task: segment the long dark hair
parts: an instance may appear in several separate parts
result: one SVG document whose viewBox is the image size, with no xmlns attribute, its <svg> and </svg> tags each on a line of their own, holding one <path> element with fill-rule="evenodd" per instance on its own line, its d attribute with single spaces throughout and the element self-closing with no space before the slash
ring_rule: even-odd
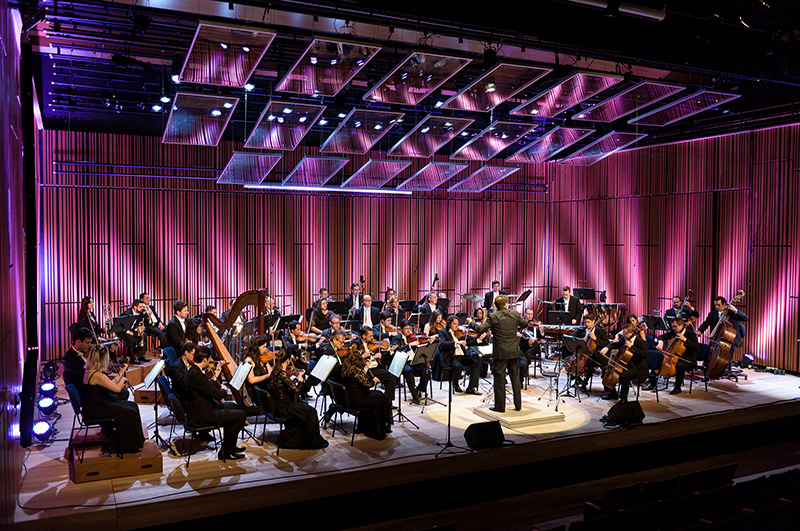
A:
<svg viewBox="0 0 800 531">
<path fill-rule="evenodd" d="M 89 303 L 93 301 L 93 298 L 89 296 L 86 296 L 81 299 L 79 311 L 79 315 L 84 314 L 88 314 L 89 312 Z"/>
<path fill-rule="evenodd" d="M 437 309 L 432 312 L 428 322 L 427 325 L 428 323 L 432 329 L 436 323 L 438 317 L 442 315 L 442 313 Z"/>
<path fill-rule="evenodd" d="M 200 322 L 194 319 L 186 319 L 186 328 L 183 339 L 185 341 L 189 341 L 197 344 L 201 342 L 200 328 L 201 324 Z"/>
</svg>

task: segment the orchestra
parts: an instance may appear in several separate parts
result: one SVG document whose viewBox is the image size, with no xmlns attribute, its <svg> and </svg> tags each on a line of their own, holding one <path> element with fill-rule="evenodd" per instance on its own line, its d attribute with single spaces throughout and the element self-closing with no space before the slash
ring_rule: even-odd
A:
<svg viewBox="0 0 800 531">
<path fill-rule="evenodd" d="M 601 398 L 626 402 L 632 382 L 644 384 L 643 389 L 655 389 L 660 379 L 675 379 L 670 395 L 680 394 L 688 371 L 697 366 L 698 354 L 704 348 L 716 355 L 715 365 L 729 361 L 732 350 L 741 345 L 748 316 L 734 306 L 744 297 L 741 291 L 730 304 L 723 296 L 714 297 L 712 310 L 694 331 L 699 313 L 687 298 L 673 297 L 662 321 L 671 329 L 655 338 L 645 334 L 646 318 L 630 314 L 618 331 L 601 317 L 602 303 L 581 303 L 565 285 L 555 302 L 538 301 L 558 312 L 566 312 L 569 318 L 546 322 L 532 306 L 524 309 L 524 317 L 509 307 L 509 297 L 495 280 L 490 290 L 481 295 L 463 294 L 459 311 L 467 304 L 475 304 L 464 327 L 457 316 L 442 310 L 437 292 L 427 291 L 420 306 L 401 305 L 395 290 L 387 287 L 382 312 L 374 306 L 372 296 L 361 283 L 352 283 L 349 296 L 335 307 L 347 310 L 347 321 L 327 307 L 336 300 L 322 287 L 307 316 L 281 325 L 281 312 L 264 290 L 255 290 L 229 300 L 229 308 L 218 320 L 215 305 L 205 305 L 205 314 L 190 319 L 188 302 L 175 300 L 172 319 L 164 326 L 148 293 L 142 293 L 120 316 L 126 326 L 114 329 L 132 363 L 144 361 L 142 339 L 147 333 L 159 338 L 159 347 L 172 346 L 178 359 L 164 368 L 176 396 L 185 405 L 189 418 L 219 421 L 227 427 L 219 455 L 221 459 L 240 459 L 243 449 L 236 444 L 236 435 L 245 415 L 229 401 L 224 381 L 231 377 L 222 367 L 245 362 L 251 366 L 241 394 L 255 403 L 256 387 L 273 394 L 282 413 L 295 419 L 290 437 L 285 436 L 281 445 L 307 449 L 324 449 L 328 444 L 319 432 L 317 411 L 308 404 L 308 394 L 323 382 L 309 373 L 324 355 L 337 362 L 326 378 L 344 385 L 369 410 L 361 425 L 367 434 L 381 441 L 391 432 L 391 410 L 398 379 L 388 369 L 395 355 L 407 358 L 401 373 L 414 405 L 422 403 L 436 365 L 448 371 L 453 392 L 480 395 L 480 379 L 492 372 L 495 401 L 491 411 L 505 413 L 505 387 L 510 380 L 515 410 L 522 409 L 521 383 L 529 374 L 530 361 L 541 361 L 545 344 L 557 344 L 566 333 L 586 344 L 575 352 L 563 352 L 565 371 L 577 378 L 576 385 L 588 394 L 587 385 L 598 374 L 604 383 Z M 72 347 L 64 356 L 64 380 L 83 388 L 87 353 L 109 334 L 113 322 L 108 314 L 101 324 L 94 312 L 93 297 L 82 298 L 76 324 L 71 327 Z M 648 342 L 652 342 L 661 360 L 660 366 L 648 374 Z M 434 359 L 417 359 L 416 350 L 431 342 L 437 342 Z M 235 338 L 243 344 L 241 353 L 220 352 Z M 257 315 L 248 319 L 243 307 L 256 304 Z M 697 337 L 710 329 L 712 337 L 706 346 Z M 336 410 L 332 404 L 323 419 L 329 420 Z M 465 390 L 460 387 L 462 373 L 469 379 Z"/>
</svg>

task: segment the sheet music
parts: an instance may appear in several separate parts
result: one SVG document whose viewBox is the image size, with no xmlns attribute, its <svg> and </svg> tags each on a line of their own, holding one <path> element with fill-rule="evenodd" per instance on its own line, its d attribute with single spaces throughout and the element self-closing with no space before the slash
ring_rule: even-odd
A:
<svg viewBox="0 0 800 531">
<path fill-rule="evenodd" d="M 253 367 L 252 363 L 246 362 L 239 365 L 231 380 L 230 386 L 238 390 L 240 390 L 245 380 L 251 371 Z"/>
<path fill-rule="evenodd" d="M 332 355 L 323 355 L 318 361 L 311 373 L 311 375 L 323 382 L 326 380 L 333 369 L 339 361 L 337 357 Z"/>
<path fill-rule="evenodd" d="M 404 355 L 395 355 L 389 367 L 388 371 L 396 377 L 400 379 L 402 372 L 405 365 L 408 360 L 408 357 Z"/>
<path fill-rule="evenodd" d="M 493 345 L 482 345 L 484 346 L 479 346 L 475 347 L 479 353 L 483 356 L 491 356 L 493 352 Z"/>
<path fill-rule="evenodd" d="M 144 382 L 144 387 L 149 388 L 156 379 L 163 369 L 165 364 L 165 360 L 160 359 L 146 376 Z M 183 363 L 179 358 L 178 362 Z"/>
</svg>

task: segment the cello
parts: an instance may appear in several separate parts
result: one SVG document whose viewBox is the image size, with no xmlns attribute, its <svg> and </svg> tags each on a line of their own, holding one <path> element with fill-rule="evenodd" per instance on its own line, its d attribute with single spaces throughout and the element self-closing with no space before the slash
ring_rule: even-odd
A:
<svg viewBox="0 0 800 531">
<path fill-rule="evenodd" d="M 683 359 L 682 356 L 686 349 L 683 341 L 676 337 L 672 339 L 663 352 L 663 356 L 659 372 L 659 376 L 669 379 L 676 375 L 676 371 L 677 363 Z M 681 306 L 677 318 L 681 318 L 686 304 L 694 292 L 690 289 Z M 697 320 L 693 317 L 685 322 L 685 326 L 689 326 Z"/>
<path fill-rule="evenodd" d="M 709 379 L 717 379 L 723 376 L 730 362 L 731 350 L 734 342 L 737 336 L 736 326 L 730 322 L 727 318 L 730 306 L 737 304 L 743 299 L 745 295 L 744 291 L 740 289 L 735 297 L 726 307 L 717 324 L 711 332 L 711 336 L 708 356 L 706 362 L 706 377 Z"/>
<path fill-rule="evenodd" d="M 633 355 L 628 349 L 627 341 L 635 341 L 637 335 L 646 328 L 646 323 L 641 322 L 635 327 L 628 325 L 624 328 L 628 331 L 628 326 L 632 335 L 630 339 L 626 339 L 625 342 L 615 353 L 608 357 L 609 361 L 602 378 L 603 385 L 608 388 L 614 389 L 619 382 L 620 375 L 625 370 L 632 359 Z"/>
</svg>

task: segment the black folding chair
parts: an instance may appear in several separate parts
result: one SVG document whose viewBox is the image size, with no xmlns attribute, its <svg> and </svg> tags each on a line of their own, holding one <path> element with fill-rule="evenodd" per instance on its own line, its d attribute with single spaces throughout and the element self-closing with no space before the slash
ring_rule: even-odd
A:
<svg viewBox="0 0 800 531">
<path fill-rule="evenodd" d="M 260 412 L 264 417 L 261 440 L 262 448 L 265 441 L 266 426 L 268 422 L 276 424 L 279 424 L 279 431 L 278 438 L 276 442 L 276 455 L 279 455 L 280 447 L 280 440 L 284 430 L 285 423 L 288 419 L 288 417 L 278 415 L 273 398 L 269 391 L 255 386 Z"/>
<path fill-rule="evenodd" d="M 358 427 L 358 415 L 371 409 L 367 407 L 358 408 L 351 406 L 349 394 L 347 390 L 342 384 L 328 380 L 327 382 L 333 403 L 338 406 L 337 411 L 342 421 L 342 414 L 347 413 L 355 418 L 351 440 L 351 446 L 354 446 L 354 437 Z M 332 434 L 334 437 L 336 424 L 334 423 L 334 428 Z"/>
<path fill-rule="evenodd" d="M 194 442 L 195 437 L 198 432 L 207 431 L 212 433 L 215 429 L 218 433 L 221 440 L 222 438 L 222 427 L 218 425 L 200 426 L 193 426 L 189 425 L 183 406 L 176 396 L 171 392 L 168 397 L 171 410 L 175 418 L 184 428 L 184 441 L 186 431 L 191 432 L 191 438 L 188 450 L 180 454 L 181 457 L 187 457 L 186 466 L 188 470 L 190 462 L 191 452 Z M 217 439 L 215 437 L 215 451 L 218 451 Z M 223 452 L 223 462 L 225 456 Z"/>
<path fill-rule="evenodd" d="M 109 425 L 113 427 L 115 436 L 118 436 L 115 419 L 110 417 L 106 418 L 86 418 L 83 414 L 81 397 L 74 384 L 67 384 L 66 389 L 75 415 L 70 436 L 69 447 L 74 447 L 73 438 L 75 431 L 75 424 L 78 423 L 78 434 L 81 430 L 85 430 L 80 459 L 81 464 L 84 461 L 85 449 L 87 445 L 88 431 L 90 427 L 101 428 Z M 122 453 L 117 454 L 122 458 Z"/>
</svg>

